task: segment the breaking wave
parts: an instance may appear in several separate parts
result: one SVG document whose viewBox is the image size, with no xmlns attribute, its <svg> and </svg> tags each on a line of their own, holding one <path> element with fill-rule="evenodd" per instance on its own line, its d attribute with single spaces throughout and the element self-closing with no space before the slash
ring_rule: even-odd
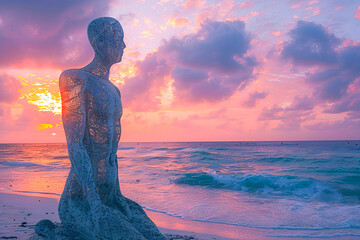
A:
<svg viewBox="0 0 360 240">
<path fill-rule="evenodd" d="M 342 193 L 337 189 L 321 181 L 311 178 L 305 178 L 287 175 L 272 175 L 263 173 L 259 174 L 250 174 L 232 175 L 220 174 L 213 170 L 207 172 L 187 173 L 183 176 L 173 181 L 178 184 L 182 184 L 232 190 L 250 193 L 283 196 L 294 196 L 306 199 L 313 199 L 326 202 L 337 202 L 342 200 Z"/>
</svg>

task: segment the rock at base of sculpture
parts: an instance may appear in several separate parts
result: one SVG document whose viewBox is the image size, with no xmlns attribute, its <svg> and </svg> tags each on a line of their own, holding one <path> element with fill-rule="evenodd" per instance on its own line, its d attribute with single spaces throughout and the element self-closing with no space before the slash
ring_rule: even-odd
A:
<svg viewBox="0 0 360 240">
<path fill-rule="evenodd" d="M 35 227 L 35 232 L 39 235 L 43 237 L 50 238 L 48 239 L 54 238 L 55 230 L 56 227 L 54 223 L 47 219 L 45 219 L 38 222 Z"/>
<path fill-rule="evenodd" d="M 84 240 L 82 239 L 77 237 L 72 233 L 71 233 L 67 230 L 60 224 L 55 224 L 53 223 L 49 220 L 41 220 L 35 227 L 35 232 L 38 234 L 29 238 L 29 240 Z M 181 235 L 177 234 L 165 233 L 166 240 L 197 240 L 199 239 L 194 236 Z M 127 239 L 130 240 L 132 239 Z"/>
<path fill-rule="evenodd" d="M 29 238 L 29 240 L 85 240 L 80 238 L 79 238 L 72 233 L 70 232 L 66 229 L 60 224 L 55 224 L 49 220 L 45 219 L 46 220 L 42 220 L 36 224 L 35 229 L 35 233 L 38 235 L 35 235 Z"/>
</svg>

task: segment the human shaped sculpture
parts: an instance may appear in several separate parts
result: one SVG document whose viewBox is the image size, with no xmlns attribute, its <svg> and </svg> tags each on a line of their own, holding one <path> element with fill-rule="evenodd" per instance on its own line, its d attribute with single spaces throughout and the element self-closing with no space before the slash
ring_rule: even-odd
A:
<svg viewBox="0 0 360 240">
<path fill-rule="evenodd" d="M 112 65 L 121 61 L 125 47 L 123 28 L 117 20 L 109 17 L 103 17 L 93 20 L 88 27 L 88 38 L 95 52 L 95 57 L 91 63 L 80 69 L 70 69 L 63 72 L 60 77 L 60 88 L 62 104 L 62 115 L 71 167 L 59 205 L 59 216 L 65 229 L 77 237 L 87 240 L 98 239 L 161 240 L 166 239 L 160 232 L 156 226 L 148 217 L 140 205 L 122 195 L 119 184 L 118 175 L 117 149 L 121 133 L 120 119 L 122 115 L 121 95 L 118 89 L 109 79 L 109 72 Z"/>
</svg>

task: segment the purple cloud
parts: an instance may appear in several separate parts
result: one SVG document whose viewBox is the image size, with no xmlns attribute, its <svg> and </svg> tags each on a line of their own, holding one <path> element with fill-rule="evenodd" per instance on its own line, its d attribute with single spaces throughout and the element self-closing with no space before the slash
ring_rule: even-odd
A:
<svg viewBox="0 0 360 240">
<path fill-rule="evenodd" d="M 306 111 L 311 110 L 315 107 L 315 103 L 314 103 L 313 99 L 310 98 L 306 96 L 304 97 L 295 96 L 295 97 L 292 103 L 289 107 L 285 108 L 286 111 Z"/>
<path fill-rule="evenodd" d="M 162 45 L 159 49 L 164 56 L 170 56 L 170 60 L 175 67 L 172 72 L 172 76 L 174 80 L 175 94 L 178 99 L 194 102 L 215 102 L 224 100 L 230 97 L 238 90 L 244 87 L 250 81 L 253 76 L 253 68 L 257 64 L 253 56 L 248 56 L 247 52 L 250 47 L 250 36 L 245 30 L 245 25 L 242 21 L 226 22 L 221 22 L 207 21 L 197 33 L 187 35 L 181 38 L 173 38 Z"/>
<path fill-rule="evenodd" d="M 316 85 L 316 92 L 314 92 L 314 95 L 323 100 L 333 102 L 340 99 L 346 95 L 348 91 L 349 86 L 360 76 L 360 69 L 358 65 L 360 61 L 360 46 L 349 46 L 337 52 L 338 63 L 336 65 L 330 66 L 313 74 L 308 75 L 307 81 Z"/>
<path fill-rule="evenodd" d="M 287 107 L 283 107 L 275 105 L 271 108 L 263 108 L 263 109 L 258 119 L 259 121 L 276 120 L 281 120 L 276 129 L 283 130 L 295 130 L 301 128 L 301 124 L 306 121 L 314 118 L 313 109 L 315 105 L 312 100 L 312 99 L 306 96 L 304 97 L 295 96 L 293 102 Z"/>
<path fill-rule="evenodd" d="M 251 93 L 248 98 L 243 104 L 245 106 L 251 108 L 251 107 L 255 107 L 257 103 L 258 100 L 266 98 L 266 96 L 269 94 L 266 92 L 260 92 L 256 91 L 252 93 Z"/>
<path fill-rule="evenodd" d="M 348 112 L 349 114 L 360 111 L 359 106 L 359 99 L 358 94 L 360 87 L 358 80 L 360 76 L 360 69 L 359 65 L 360 59 L 360 45 L 354 46 L 340 46 L 341 40 L 320 25 L 310 22 L 299 21 L 293 30 L 290 31 L 291 40 L 285 43 L 282 55 L 284 59 L 291 59 L 294 66 L 313 66 L 318 68 L 314 73 L 308 73 L 306 77 L 306 82 L 313 86 L 315 90 L 311 98 L 312 104 L 329 104 L 329 108 L 325 109 L 324 112 L 329 113 L 335 113 Z"/>
<path fill-rule="evenodd" d="M 343 119 L 345 120 L 339 120 L 332 122 L 327 121 L 323 122 L 319 122 L 314 124 L 310 124 L 303 126 L 307 129 L 314 131 L 337 131 L 335 132 L 337 135 L 339 130 L 347 130 L 347 135 L 350 139 L 353 138 L 358 138 L 360 131 L 360 120 L 356 120 L 348 118 Z"/>
<path fill-rule="evenodd" d="M 0 51 L 2 55 L 0 59 L 0 66 L 18 66 L 22 64 L 32 65 L 40 67 L 42 66 L 65 67 L 83 64 L 91 58 L 92 52 L 90 45 L 85 45 L 82 43 L 87 42 L 86 35 L 86 28 L 90 21 L 105 14 L 108 7 L 107 1 L 85 0 L 46 1 L 36 0 L 32 1 L 20 0 L 18 1 L 2 1 L 0 5 L 0 14 L 2 22 L 0 30 Z"/>
<path fill-rule="evenodd" d="M 192 85 L 205 80 L 209 77 L 207 73 L 208 72 L 193 70 L 193 69 L 178 67 L 180 66 L 176 66 L 171 73 L 172 78 L 175 79 L 175 80 L 179 86 L 180 87 L 184 88 L 187 85 Z"/>
<path fill-rule="evenodd" d="M 160 102 L 159 98 L 155 98 L 154 96 L 160 96 L 161 91 L 160 87 L 164 87 L 166 85 L 166 81 L 165 77 L 171 73 L 171 68 L 167 63 L 166 59 L 162 58 L 158 53 L 153 53 L 147 55 L 143 61 L 137 61 L 135 67 L 139 69 L 135 77 L 125 79 L 125 84 L 126 85 L 122 86 L 123 102 L 125 106 L 132 106 L 138 110 L 152 109 L 156 109 Z"/>
<path fill-rule="evenodd" d="M 274 120 L 278 120 L 283 119 L 283 117 L 281 113 L 284 111 L 284 108 L 281 107 L 276 104 L 271 108 L 263 108 L 263 109 L 258 119 L 260 121 Z"/>
<path fill-rule="evenodd" d="M 250 46 L 250 35 L 245 32 L 245 25 L 243 21 L 224 22 L 207 21 L 197 33 L 188 35 L 181 38 L 172 38 L 171 40 L 164 43 L 160 50 L 167 54 L 171 54 L 176 59 L 177 63 L 187 67 L 199 69 L 207 69 L 211 68 L 220 73 L 225 73 L 238 72 L 256 64 L 254 58 L 245 56 Z"/>
<path fill-rule="evenodd" d="M 328 104 L 328 108 L 323 111 L 327 113 L 337 113 L 348 112 L 348 116 L 344 121 L 340 121 L 335 124 L 325 123 L 321 123 L 317 125 L 305 125 L 306 129 L 325 127 L 338 125 L 344 127 L 348 124 L 353 125 L 356 121 L 350 120 L 360 118 L 360 97 L 357 95 L 360 89 L 360 85 L 358 80 L 360 76 L 360 68 L 357 66 L 360 61 L 360 46 L 340 46 L 341 41 L 333 34 L 328 32 L 320 25 L 310 22 L 299 21 L 293 30 L 290 31 L 291 41 L 285 42 L 282 54 L 283 59 L 290 59 L 295 67 L 311 66 L 316 67 L 315 72 L 306 74 L 306 82 L 315 88 L 311 97 L 295 97 L 291 105 L 287 107 L 282 107 L 275 105 L 271 108 L 264 108 L 259 117 L 259 121 L 270 120 L 279 120 L 280 122 L 277 129 L 292 129 L 300 128 L 306 121 L 315 117 L 313 109 L 316 105 L 323 104 Z"/>
<path fill-rule="evenodd" d="M 164 88 L 167 81 L 163 79 L 167 76 L 169 71 L 171 77 L 174 81 L 174 93 L 176 100 L 180 101 L 201 102 L 216 102 L 229 98 L 237 91 L 245 87 L 253 77 L 253 69 L 257 64 L 254 57 L 247 54 L 250 47 L 250 36 L 245 30 L 245 25 L 242 21 L 224 22 L 207 21 L 198 32 L 178 38 L 174 37 L 168 41 L 164 41 L 157 52 L 148 55 L 143 62 L 137 62 L 138 71 L 137 76 L 126 80 L 123 92 L 131 96 L 138 94 L 149 94 L 155 88 L 159 89 Z M 156 75 L 161 75 L 160 79 L 149 79 L 147 76 L 149 70 L 145 66 L 146 62 L 150 61 L 150 58 L 157 58 L 156 62 L 150 71 L 157 69 L 157 64 L 168 66 L 165 68 L 160 68 Z M 133 81 L 140 85 L 139 89 L 135 88 L 131 87 Z"/>
<path fill-rule="evenodd" d="M 355 117 L 360 118 L 360 97 L 358 91 L 348 95 L 339 101 L 333 104 L 327 109 L 323 112 L 328 113 L 339 113 L 348 112 L 352 113 L 352 116 Z M 356 88 L 359 89 L 360 89 L 360 88 Z"/>
<path fill-rule="evenodd" d="M 315 90 L 312 97 L 319 102 L 326 102 L 330 104 L 330 108 L 325 110 L 325 112 L 332 113 L 360 111 L 358 106 L 359 98 L 358 93 L 360 90 L 360 86 L 357 80 L 360 78 L 360 69 L 357 65 L 360 61 L 360 46 L 349 46 L 338 52 L 338 62 L 335 66 L 331 66 L 312 74 L 308 75 L 307 80 L 310 84 L 315 85 Z"/>
<path fill-rule="evenodd" d="M 296 27 L 290 31 L 289 36 L 290 34 L 291 40 L 284 43 L 282 54 L 283 58 L 292 60 L 293 64 L 307 65 L 318 64 L 322 64 L 327 65 L 336 63 L 337 59 L 337 54 L 335 48 L 342 42 L 335 35 L 328 32 L 322 25 L 316 24 L 312 22 L 298 21 Z"/>
</svg>

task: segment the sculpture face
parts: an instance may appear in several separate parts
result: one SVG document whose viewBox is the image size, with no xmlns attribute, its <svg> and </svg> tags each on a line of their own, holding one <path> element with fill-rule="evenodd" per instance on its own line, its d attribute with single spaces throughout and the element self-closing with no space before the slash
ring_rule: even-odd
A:
<svg viewBox="0 0 360 240">
<path fill-rule="evenodd" d="M 97 54 L 106 62 L 110 64 L 116 63 L 121 61 L 122 59 L 123 52 L 126 46 L 124 42 L 124 35 L 123 30 L 119 22 L 115 22 L 109 26 L 101 33 L 96 37 L 94 45 L 94 49 Z"/>
</svg>

